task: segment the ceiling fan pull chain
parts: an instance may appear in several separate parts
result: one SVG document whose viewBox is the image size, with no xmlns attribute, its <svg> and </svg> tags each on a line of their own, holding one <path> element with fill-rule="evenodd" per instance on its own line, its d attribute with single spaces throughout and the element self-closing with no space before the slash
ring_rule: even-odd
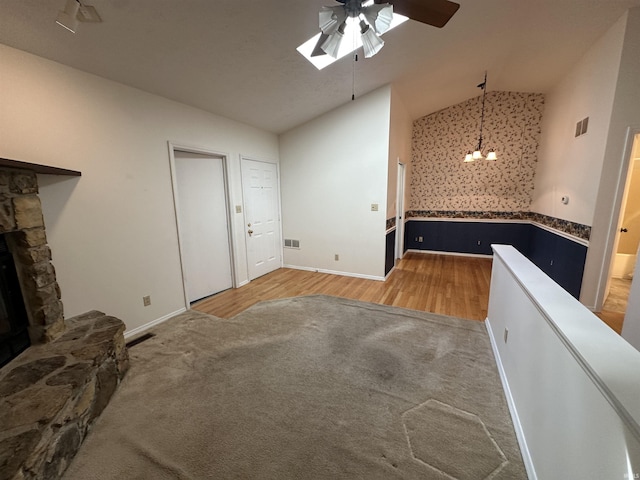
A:
<svg viewBox="0 0 640 480">
<path fill-rule="evenodd" d="M 358 60 L 358 54 L 354 52 L 352 67 L 352 101 L 356 100 L 355 99 L 355 64 Z"/>
</svg>

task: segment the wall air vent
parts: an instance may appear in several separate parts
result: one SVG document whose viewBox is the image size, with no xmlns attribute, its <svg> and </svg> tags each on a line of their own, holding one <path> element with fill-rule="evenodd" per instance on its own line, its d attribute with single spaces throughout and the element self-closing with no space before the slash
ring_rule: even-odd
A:
<svg viewBox="0 0 640 480">
<path fill-rule="evenodd" d="M 298 240 L 290 239 L 286 239 L 285 238 L 284 243 L 285 248 L 290 248 L 299 249 L 300 247 L 300 241 Z"/>
<path fill-rule="evenodd" d="M 588 125 L 589 121 L 589 117 L 587 117 L 582 120 L 576 123 L 575 137 L 577 137 L 587 133 Z"/>
</svg>

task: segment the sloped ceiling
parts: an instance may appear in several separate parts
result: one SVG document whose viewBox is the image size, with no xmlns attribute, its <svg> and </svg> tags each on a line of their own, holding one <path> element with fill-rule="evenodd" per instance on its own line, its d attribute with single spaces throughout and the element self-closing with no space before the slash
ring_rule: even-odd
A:
<svg viewBox="0 0 640 480">
<path fill-rule="evenodd" d="M 460 10 L 442 30 L 410 20 L 384 36 L 386 45 L 377 56 L 354 63 L 348 56 L 319 72 L 294 49 L 318 32 L 318 11 L 322 5 L 332 5 L 330 0 L 277 1 L 273 0 L 85 0 L 96 7 L 104 22 L 100 24 L 82 24 L 75 36 L 55 24 L 56 13 L 64 8 L 65 0 L 0 0 L 0 43 L 272 132 L 281 133 L 350 101 L 353 84 L 357 97 L 392 82 L 414 119 L 479 94 L 477 87 L 487 69 L 489 73 L 488 89 L 545 93 L 628 8 L 640 5 L 640 0 L 459 0 Z"/>
</svg>

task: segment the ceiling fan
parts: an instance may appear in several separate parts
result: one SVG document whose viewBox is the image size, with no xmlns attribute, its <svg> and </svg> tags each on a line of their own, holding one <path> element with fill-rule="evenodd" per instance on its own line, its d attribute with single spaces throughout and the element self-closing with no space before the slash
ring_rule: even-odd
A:
<svg viewBox="0 0 640 480">
<path fill-rule="evenodd" d="M 385 43 L 379 36 L 389 29 L 394 12 L 419 22 L 442 28 L 456 12 L 460 5 L 448 0 L 336 0 L 340 5 L 322 7 L 319 16 L 320 37 L 310 56 L 314 57 L 327 54 L 336 59 L 343 38 L 348 19 L 359 20 L 359 26 L 366 59 L 378 53 Z"/>
</svg>

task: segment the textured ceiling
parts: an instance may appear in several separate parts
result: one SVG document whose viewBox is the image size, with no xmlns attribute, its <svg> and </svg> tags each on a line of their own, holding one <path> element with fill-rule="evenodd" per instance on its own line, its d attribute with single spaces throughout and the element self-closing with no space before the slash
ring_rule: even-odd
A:
<svg viewBox="0 0 640 480">
<path fill-rule="evenodd" d="M 545 93 L 629 7 L 640 5 L 640 0 L 458 0 L 462 7 L 442 30 L 410 20 L 384 36 L 386 45 L 378 55 L 354 64 L 348 56 L 319 72 L 294 49 L 318 31 L 317 19 L 320 6 L 333 4 L 330 0 L 298 0 L 285 2 L 273 0 L 85 0 L 96 7 L 104 22 L 100 24 L 81 24 L 77 34 L 71 34 L 54 23 L 58 11 L 64 8 L 65 0 L 0 0 L 0 42 L 5 44 L 116 81 L 279 134 L 351 100 L 353 77 L 357 97 L 388 83 L 393 83 L 414 119 L 479 94 L 477 87 L 487 69 L 489 73 L 488 89 Z"/>
</svg>

